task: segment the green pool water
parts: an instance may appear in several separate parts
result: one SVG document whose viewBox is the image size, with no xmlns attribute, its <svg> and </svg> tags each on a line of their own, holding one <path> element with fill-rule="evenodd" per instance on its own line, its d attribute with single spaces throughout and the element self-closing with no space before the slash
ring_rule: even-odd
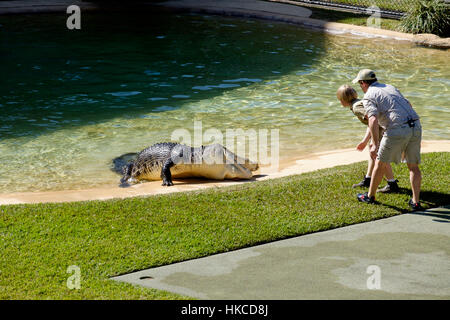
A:
<svg viewBox="0 0 450 320">
<path fill-rule="evenodd" d="M 82 13 L 82 30 L 71 31 L 66 28 L 66 15 L 3 16 L 0 23 L 0 193 L 87 188 L 118 185 L 119 177 L 110 170 L 111 159 L 127 152 L 136 152 L 156 142 L 169 141 L 175 129 L 185 129 L 194 134 L 194 121 L 201 122 L 203 131 L 214 128 L 223 133 L 228 129 L 279 130 L 279 156 L 281 161 L 315 152 L 356 146 L 366 130 L 349 110 L 341 108 L 334 93 L 341 84 L 349 84 L 360 68 L 373 68 L 381 82 L 393 84 L 410 100 L 422 119 L 425 139 L 449 139 L 450 107 L 450 72 L 448 51 L 417 47 L 407 42 L 318 32 L 283 23 L 215 16 L 123 13 L 98 14 Z M 357 85 L 359 96 L 363 94 Z"/>
</svg>

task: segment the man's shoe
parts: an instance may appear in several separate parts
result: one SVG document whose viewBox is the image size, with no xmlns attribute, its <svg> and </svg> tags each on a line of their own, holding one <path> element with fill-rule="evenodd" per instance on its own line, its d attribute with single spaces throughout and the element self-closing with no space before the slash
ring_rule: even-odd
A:
<svg viewBox="0 0 450 320">
<path fill-rule="evenodd" d="M 412 210 L 414 211 L 423 210 L 423 207 L 419 204 L 421 203 L 414 203 L 412 199 L 410 199 L 408 204 L 409 204 Z"/>
<path fill-rule="evenodd" d="M 369 178 L 365 177 L 362 181 L 358 183 L 353 185 L 352 188 L 363 187 L 368 187 L 370 186 L 371 178 Z"/>
<path fill-rule="evenodd" d="M 386 193 L 392 193 L 399 192 L 400 189 L 397 183 L 398 181 L 399 180 L 394 180 L 396 181 L 390 182 L 388 180 L 388 184 L 383 188 L 377 190 L 377 192 Z"/>
<path fill-rule="evenodd" d="M 368 204 L 372 204 L 375 203 L 375 198 L 374 196 L 370 197 L 368 196 L 368 192 L 364 193 L 361 193 L 357 195 L 357 197 L 358 201 L 363 202 Z"/>
</svg>

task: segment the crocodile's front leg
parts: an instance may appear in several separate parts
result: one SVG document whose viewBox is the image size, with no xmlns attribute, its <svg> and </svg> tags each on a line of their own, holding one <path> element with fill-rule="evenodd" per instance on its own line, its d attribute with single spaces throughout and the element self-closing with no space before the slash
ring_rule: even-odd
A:
<svg viewBox="0 0 450 320">
<path fill-rule="evenodd" d="M 174 166 L 174 163 L 170 157 L 169 159 L 165 161 L 161 170 L 161 177 L 163 181 L 162 186 L 173 186 L 172 178 L 170 168 Z"/>
</svg>

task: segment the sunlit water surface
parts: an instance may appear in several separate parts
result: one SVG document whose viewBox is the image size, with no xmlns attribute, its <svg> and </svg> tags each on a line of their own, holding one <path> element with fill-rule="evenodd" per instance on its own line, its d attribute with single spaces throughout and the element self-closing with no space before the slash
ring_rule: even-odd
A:
<svg viewBox="0 0 450 320">
<path fill-rule="evenodd" d="M 279 156 L 281 161 L 325 150 L 354 147 L 363 136 L 365 129 L 349 110 L 341 107 L 334 94 L 341 84 L 349 84 L 360 68 L 376 69 L 379 80 L 397 86 L 411 102 L 421 117 L 425 139 L 449 139 L 450 107 L 450 81 L 449 52 L 416 47 L 409 43 L 373 38 L 326 34 L 280 23 L 224 17 L 191 15 L 83 14 L 81 31 L 70 31 L 65 28 L 66 16 L 48 15 L 0 17 L 0 193 L 24 191 L 75 189 L 117 185 L 119 177 L 110 170 L 111 159 L 127 152 L 136 152 L 156 142 L 169 141 L 175 129 L 187 129 L 194 136 L 194 121 L 201 122 L 203 132 L 214 127 L 225 135 L 226 129 L 261 130 L 279 130 Z M 356 85 L 357 92 L 362 96 L 362 90 Z"/>
</svg>

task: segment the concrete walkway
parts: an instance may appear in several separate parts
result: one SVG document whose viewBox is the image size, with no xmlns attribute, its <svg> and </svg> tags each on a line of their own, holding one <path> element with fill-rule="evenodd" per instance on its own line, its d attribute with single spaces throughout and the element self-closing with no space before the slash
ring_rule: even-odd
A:
<svg viewBox="0 0 450 320">
<path fill-rule="evenodd" d="M 240 300 L 265 299 L 275 300 L 328 299 L 450 299 L 450 205 L 445 208 L 436 208 L 422 212 L 412 213 L 298 237 L 179 263 L 146 270 L 113 278 L 116 280 L 177 293 L 200 299 Z"/>
</svg>

